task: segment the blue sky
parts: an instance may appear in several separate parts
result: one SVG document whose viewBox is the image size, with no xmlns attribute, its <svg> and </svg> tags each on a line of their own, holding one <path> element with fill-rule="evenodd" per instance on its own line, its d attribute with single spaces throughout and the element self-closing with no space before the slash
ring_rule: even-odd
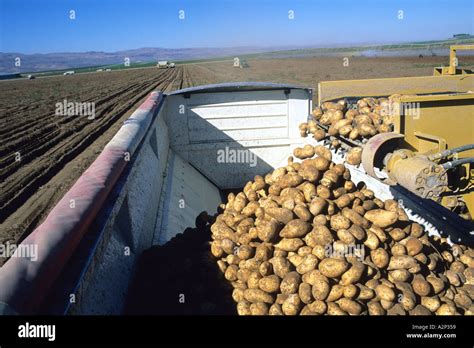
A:
<svg viewBox="0 0 474 348">
<path fill-rule="evenodd" d="M 306 46 L 398 42 L 446 38 L 455 33 L 473 33 L 474 13 L 473 0 L 288 0 L 0 0 L 0 52 L 36 53 L 86 51 L 113 51 L 145 47 L 163 47 L 174 48 L 197 47 L 269 46 L 284 46 L 291 45 Z M 69 10 L 75 10 L 76 20 L 69 19 Z M 185 20 L 179 19 L 179 10 L 184 10 Z M 290 20 L 287 13 L 294 10 L 294 19 Z M 403 11 L 403 20 L 397 19 L 399 10 Z"/>
</svg>

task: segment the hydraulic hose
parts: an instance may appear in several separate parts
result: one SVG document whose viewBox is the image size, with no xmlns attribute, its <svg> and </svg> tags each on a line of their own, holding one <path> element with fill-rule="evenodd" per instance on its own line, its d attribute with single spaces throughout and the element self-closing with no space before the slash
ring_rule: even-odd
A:
<svg viewBox="0 0 474 348">
<path fill-rule="evenodd" d="M 471 158 L 465 158 L 448 162 L 447 162 L 441 165 L 445 169 L 449 169 L 463 164 L 470 163 L 474 163 L 474 157 L 469 157 Z"/>
<path fill-rule="evenodd" d="M 463 152 L 465 151 L 474 149 L 474 144 L 467 144 L 454 148 L 445 150 L 441 152 L 434 154 L 428 157 L 431 161 L 436 160 L 447 157 L 455 153 Z"/>
</svg>

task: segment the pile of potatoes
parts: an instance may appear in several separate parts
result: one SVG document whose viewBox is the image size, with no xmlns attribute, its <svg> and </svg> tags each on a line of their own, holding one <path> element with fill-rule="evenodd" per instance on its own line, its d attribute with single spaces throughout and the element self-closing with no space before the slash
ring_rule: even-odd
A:
<svg viewBox="0 0 474 348">
<path fill-rule="evenodd" d="M 356 186 L 351 180 L 350 171 L 342 164 L 334 164 L 329 150 L 322 146 L 295 149 L 302 161 L 297 163 L 290 156 L 287 166 L 276 169 L 264 177 L 257 176 L 246 184 L 242 192 L 229 194 L 227 203 L 221 205 L 211 229 L 210 250 L 226 280 L 233 286 L 232 296 L 240 315 L 431 315 L 472 315 L 474 311 L 474 250 L 465 246 L 448 244 L 446 239 L 428 236 L 421 225 L 411 221 L 396 200 L 379 200 L 362 182 Z"/>
<path fill-rule="evenodd" d="M 399 95 L 393 95 L 388 98 L 376 98 L 368 97 L 358 100 L 355 109 L 349 109 L 345 100 L 340 100 L 336 102 L 324 102 L 320 107 L 316 107 L 312 112 L 313 119 L 299 125 L 300 135 L 306 138 L 308 134 L 312 134 L 315 140 L 320 141 L 324 139 L 328 136 L 340 135 L 351 140 L 360 140 L 367 139 L 379 133 L 390 132 L 393 128 L 393 119 L 392 112 L 395 108 Z M 354 148 L 349 151 L 346 157 L 347 163 L 355 165 L 360 164 L 360 158 L 361 148 Z M 334 138 L 331 142 L 331 146 L 337 149 L 340 145 L 340 141 Z M 327 132 L 316 123 L 329 127 Z"/>
</svg>

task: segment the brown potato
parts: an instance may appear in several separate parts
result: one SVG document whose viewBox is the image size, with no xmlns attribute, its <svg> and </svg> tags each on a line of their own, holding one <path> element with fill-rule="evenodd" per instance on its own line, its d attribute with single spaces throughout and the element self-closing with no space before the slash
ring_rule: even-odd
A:
<svg viewBox="0 0 474 348">
<path fill-rule="evenodd" d="M 304 274 L 310 271 L 315 269 L 318 263 L 318 259 L 315 255 L 309 254 L 305 256 L 302 262 L 296 267 L 296 271 L 300 274 Z"/>
<path fill-rule="evenodd" d="M 336 302 L 342 310 L 352 315 L 357 315 L 361 314 L 362 310 L 362 306 L 356 301 L 344 297 L 336 301 Z"/>
<path fill-rule="evenodd" d="M 311 229 L 311 225 L 305 221 L 304 221 L 300 219 L 295 219 L 286 223 L 286 225 L 280 232 L 280 237 L 287 238 L 293 238 L 305 236 L 309 231 Z M 284 249 L 284 250 L 289 251 L 296 251 L 294 250 L 288 250 Z"/>
<path fill-rule="evenodd" d="M 361 162 L 362 148 L 358 147 L 353 147 L 355 148 L 352 148 L 348 151 L 345 160 L 346 158 L 346 162 L 352 165 L 359 165 Z"/>
<path fill-rule="evenodd" d="M 346 261 L 339 259 L 331 258 L 327 258 L 322 260 L 319 264 L 318 268 L 321 273 L 325 276 L 331 278 L 337 278 L 341 276 L 349 267 L 349 265 Z"/>
<path fill-rule="evenodd" d="M 394 212 L 388 211 L 381 209 L 375 209 L 367 212 L 364 216 L 364 218 L 368 220 L 374 224 L 376 226 L 384 228 L 393 225 L 398 219 L 398 214 Z"/>
<path fill-rule="evenodd" d="M 388 265 L 390 258 L 388 254 L 384 249 L 380 248 L 373 250 L 371 250 L 370 254 L 372 262 L 379 268 L 384 268 Z"/>
<path fill-rule="evenodd" d="M 319 145 L 314 147 L 315 154 L 316 154 L 320 157 L 322 157 L 329 161 L 333 160 L 332 159 L 332 154 L 330 150 L 324 146 L 323 145 Z"/>
<path fill-rule="evenodd" d="M 363 263 L 358 261 L 354 261 L 351 266 L 349 270 L 342 274 L 341 281 L 339 282 L 343 285 L 346 285 L 353 284 L 360 281 L 365 271 L 366 267 Z"/>
<path fill-rule="evenodd" d="M 260 289 L 246 289 L 244 292 L 244 296 L 247 301 L 251 303 L 255 303 L 260 302 L 272 304 L 273 302 L 273 298 L 271 295 Z"/>
<path fill-rule="evenodd" d="M 302 303 L 300 298 L 299 298 L 298 294 L 290 294 L 283 303 L 282 306 L 282 310 L 285 315 L 297 315 L 302 307 Z"/>
<path fill-rule="evenodd" d="M 280 287 L 280 279 L 278 276 L 274 275 L 269 275 L 269 276 L 259 279 L 258 283 L 258 287 L 262 290 L 268 293 L 275 293 L 279 291 Z"/>
<path fill-rule="evenodd" d="M 302 148 L 298 147 L 294 149 L 293 154 L 296 158 L 303 159 L 309 158 L 313 157 L 315 153 L 314 148 L 314 147 L 308 144 Z"/>
<path fill-rule="evenodd" d="M 307 234 L 304 238 L 305 244 L 313 248 L 318 245 L 322 246 L 326 246 L 334 241 L 334 238 L 332 234 L 329 229 L 325 226 L 316 224 L 315 226 L 314 224 L 313 230 Z"/>
</svg>

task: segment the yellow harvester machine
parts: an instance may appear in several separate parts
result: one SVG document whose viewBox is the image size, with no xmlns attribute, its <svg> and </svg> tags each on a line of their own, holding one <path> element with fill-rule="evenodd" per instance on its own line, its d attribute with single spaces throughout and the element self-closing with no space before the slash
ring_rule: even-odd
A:
<svg viewBox="0 0 474 348">
<path fill-rule="evenodd" d="M 388 185 L 402 187 L 420 198 L 420 203 L 427 200 L 433 200 L 469 222 L 471 227 L 474 214 L 474 77 L 473 71 L 459 68 L 456 52 L 460 50 L 474 50 L 474 45 L 450 46 L 450 63 L 448 67 L 435 68 L 433 76 L 334 81 L 320 82 L 319 87 L 319 106 L 324 102 L 344 99 L 349 103 L 363 97 L 385 97 L 397 95 L 395 105 L 390 112 L 393 117 L 393 132 L 376 134 L 364 144 L 357 143 L 341 136 L 335 136 L 347 147 L 362 145 L 362 167 L 367 174 Z"/>
</svg>

